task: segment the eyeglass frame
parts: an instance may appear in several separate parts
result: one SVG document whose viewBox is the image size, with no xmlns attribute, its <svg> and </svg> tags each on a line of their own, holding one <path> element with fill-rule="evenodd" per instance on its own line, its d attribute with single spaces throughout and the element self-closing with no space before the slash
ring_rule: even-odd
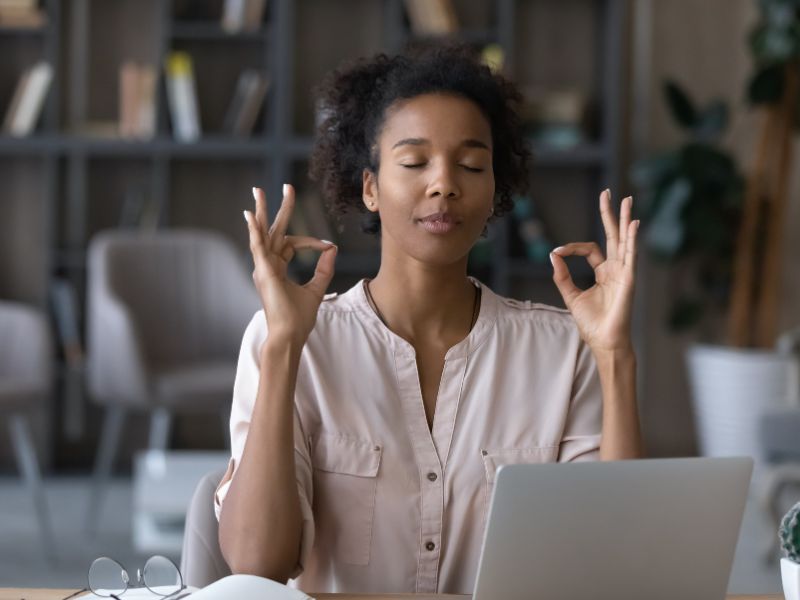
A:
<svg viewBox="0 0 800 600">
<path fill-rule="evenodd" d="M 142 571 L 143 567 L 137 567 L 136 573 L 137 577 L 137 583 L 142 585 L 138 585 L 134 587 L 129 586 L 130 580 L 130 576 L 126 567 L 119 561 L 111 557 L 105 556 L 101 556 L 94 559 L 87 570 L 87 587 L 78 590 L 61 600 L 68 600 L 84 592 L 90 592 L 99 597 L 109 597 L 115 600 L 121 600 L 121 596 L 130 589 L 139 589 L 144 587 L 153 593 L 159 596 L 160 600 L 166 600 L 175 596 L 175 600 L 183 596 L 176 596 L 188 589 L 180 569 L 173 560 L 168 557 L 156 554 L 148 557 L 144 564 L 144 568 L 153 558 L 159 558 L 164 559 L 174 566 L 179 578 L 180 584 L 179 589 L 166 595 L 162 595 L 152 589 L 145 583 Z M 123 591 L 118 594 L 110 594 L 107 596 L 100 596 L 92 587 L 89 577 L 92 568 L 98 561 L 104 559 L 112 561 L 122 568 L 124 575 L 123 581 L 126 587 Z"/>
</svg>

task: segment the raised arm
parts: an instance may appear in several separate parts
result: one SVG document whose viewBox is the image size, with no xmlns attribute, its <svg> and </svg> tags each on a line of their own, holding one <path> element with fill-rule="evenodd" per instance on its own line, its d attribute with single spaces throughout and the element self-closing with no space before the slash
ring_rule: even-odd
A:
<svg viewBox="0 0 800 600">
<path fill-rule="evenodd" d="M 554 250 L 551 254 L 554 270 L 553 278 L 585 341 L 596 359 L 603 397 L 602 434 L 600 448 L 600 460 L 617 460 L 643 457 L 643 452 L 635 385 L 636 361 L 631 338 L 631 322 L 635 277 L 636 243 L 639 221 L 631 221 L 632 197 L 627 197 L 622 202 L 619 225 L 612 210 L 609 189 L 600 194 L 600 209 L 607 240 L 606 257 L 595 242 L 571 243 Z M 573 282 L 563 257 L 572 255 L 584 256 L 594 270 L 596 283 L 588 290 L 580 290 Z"/>
<path fill-rule="evenodd" d="M 233 572 L 253 574 L 286 583 L 298 563 L 302 526 L 300 503 L 295 475 L 294 428 L 294 396 L 298 369 L 302 349 L 315 324 L 317 311 L 333 275 L 336 246 L 316 239 L 287 236 L 286 231 L 294 206 L 294 191 L 288 184 L 284 189 L 283 201 L 272 228 L 268 223 L 264 193 L 255 187 L 256 214 L 245 211 L 255 268 L 253 277 L 264 307 L 269 332 L 259 354 L 259 385 L 245 445 L 220 513 L 219 539 L 223 556 Z M 287 266 L 296 250 L 309 247 L 322 251 L 314 276 L 307 284 L 301 286 L 287 278 Z"/>
</svg>

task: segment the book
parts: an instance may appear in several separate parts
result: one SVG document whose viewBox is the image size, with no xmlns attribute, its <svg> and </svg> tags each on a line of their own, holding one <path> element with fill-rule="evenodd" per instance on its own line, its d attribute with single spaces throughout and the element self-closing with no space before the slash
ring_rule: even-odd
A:
<svg viewBox="0 0 800 600">
<path fill-rule="evenodd" d="M 156 74 L 153 66 L 126 60 L 120 68 L 120 84 L 119 96 L 120 108 L 119 133 L 123 138 L 150 139 L 155 136 L 156 120 Z"/>
<path fill-rule="evenodd" d="M 412 30 L 416 35 L 445 35 L 457 32 L 459 28 L 456 12 L 451 0 L 405 0 L 405 4 Z"/>
<path fill-rule="evenodd" d="M 45 61 L 40 61 L 28 70 L 21 76 L 4 119 L 3 132 L 18 137 L 23 137 L 31 134 L 41 114 L 45 99 L 53 78 L 53 70 L 51 65 Z"/>
<path fill-rule="evenodd" d="M 174 137 L 181 142 L 192 142 L 198 140 L 201 134 L 192 58 L 188 53 L 180 51 L 172 51 L 166 56 L 165 63 L 168 103 L 170 111 Z"/>
<path fill-rule="evenodd" d="M 221 21 L 221 25 L 224 31 L 228 33 L 233 34 L 245 31 L 257 31 L 261 26 L 266 6 L 266 0 L 225 0 L 223 7 Z"/>
<path fill-rule="evenodd" d="M 244 25 L 246 4 L 246 0 L 224 0 L 221 21 L 222 29 L 228 33 L 232 34 L 240 32 Z"/>
<path fill-rule="evenodd" d="M 14 28 L 34 29 L 44 27 L 47 23 L 47 18 L 45 13 L 39 9 L 27 9 L 5 8 L 0 7 L 0 26 Z"/>
<path fill-rule="evenodd" d="M 244 136 L 251 134 L 266 94 L 269 83 L 268 79 L 256 69 L 245 69 L 240 75 L 237 81 L 235 91 L 223 121 L 223 131 L 231 135 Z"/>
<path fill-rule="evenodd" d="M 246 4 L 243 21 L 243 29 L 246 31 L 258 31 L 261 27 L 266 6 L 266 0 L 246 0 Z"/>
</svg>

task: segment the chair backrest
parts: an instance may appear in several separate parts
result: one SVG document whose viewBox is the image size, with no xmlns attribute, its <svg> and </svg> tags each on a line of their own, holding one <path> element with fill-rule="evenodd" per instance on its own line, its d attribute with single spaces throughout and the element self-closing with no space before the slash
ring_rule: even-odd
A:
<svg viewBox="0 0 800 600">
<path fill-rule="evenodd" d="M 196 360 L 224 358 L 236 355 L 245 326 L 259 306 L 258 297 L 244 263 L 232 243 L 221 235 L 211 231 L 171 229 L 148 233 L 126 230 L 107 230 L 94 237 L 89 248 L 89 315 L 90 343 L 100 354 L 118 349 L 116 339 L 103 343 L 104 327 L 92 328 L 92 320 L 105 309 L 102 304 L 118 303 L 133 321 L 137 346 L 145 365 L 156 369 L 173 367 Z"/>
<path fill-rule="evenodd" d="M 45 316 L 38 310 L 32 307 L 18 302 L 0 301 L 0 376 L 7 376 L 26 385 L 39 387 L 44 390 L 49 387 L 52 361 L 51 333 Z"/>
<path fill-rule="evenodd" d="M 199 482 L 191 501 L 186 517 L 181 563 L 181 569 L 185 584 L 202 588 L 232 573 L 223 558 L 218 541 L 218 522 L 214 513 L 213 498 L 215 491 L 225 472 L 224 468 L 208 473 Z"/>
</svg>

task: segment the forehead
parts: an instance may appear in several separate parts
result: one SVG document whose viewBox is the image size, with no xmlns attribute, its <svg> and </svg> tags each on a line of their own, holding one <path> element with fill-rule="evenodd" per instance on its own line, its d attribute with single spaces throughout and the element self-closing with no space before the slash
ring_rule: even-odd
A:
<svg viewBox="0 0 800 600">
<path fill-rule="evenodd" d="M 452 140 L 458 143 L 467 138 L 480 140 L 491 147 L 491 127 L 488 120 L 474 101 L 459 96 L 437 93 L 417 96 L 413 98 L 397 101 L 388 108 L 379 140 L 381 145 L 389 144 L 389 148 L 398 139 L 413 137 L 427 139 L 434 143 L 439 141 L 446 142 Z"/>
</svg>

